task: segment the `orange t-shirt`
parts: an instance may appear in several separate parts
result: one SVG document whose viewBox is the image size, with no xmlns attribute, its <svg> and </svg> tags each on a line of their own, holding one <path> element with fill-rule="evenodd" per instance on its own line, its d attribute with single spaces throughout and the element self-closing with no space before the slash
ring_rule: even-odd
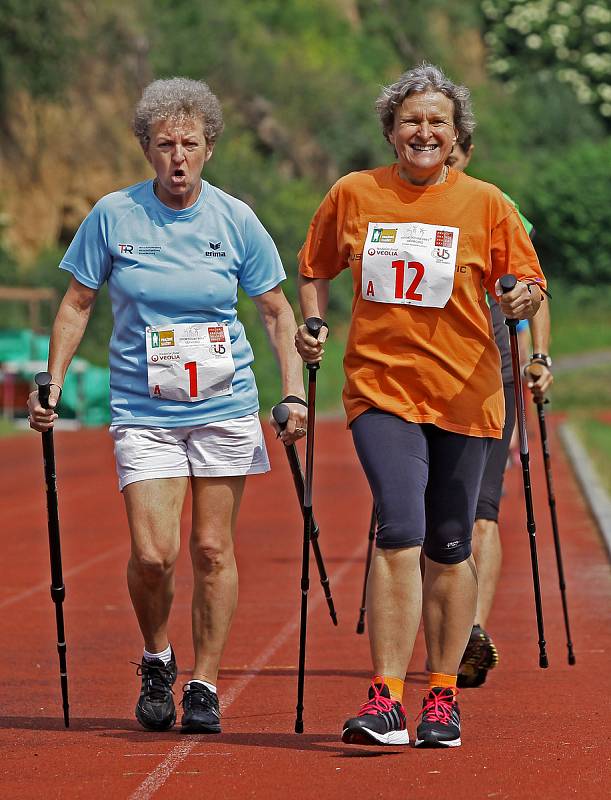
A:
<svg viewBox="0 0 611 800">
<path fill-rule="evenodd" d="M 546 285 L 533 246 L 515 209 L 496 187 L 451 169 L 445 183 L 423 187 L 414 186 L 400 179 L 397 164 L 346 175 L 331 188 L 313 218 L 300 257 L 300 273 L 307 277 L 331 279 L 344 269 L 351 267 L 354 293 L 351 324 L 344 362 L 346 379 L 343 398 L 349 424 L 371 406 L 386 411 L 412 422 L 433 424 L 445 430 L 473 436 L 500 438 L 504 419 L 504 407 L 499 353 L 494 340 L 490 315 L 486 300 L 486 290 L 494 296 L 495 280 L 508 273 Z M 459 235 L 454 280 L 450 297 L 444 308 L 374 302 L 362 298 L 361 280 L 363 250 L 370 222 L 417 223 L 459 228 Z"/>
</svg>

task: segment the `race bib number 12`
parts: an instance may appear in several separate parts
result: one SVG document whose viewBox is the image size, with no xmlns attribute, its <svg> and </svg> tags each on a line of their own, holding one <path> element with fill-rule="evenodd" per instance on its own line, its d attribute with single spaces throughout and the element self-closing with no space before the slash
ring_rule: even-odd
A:
<svg viewBox="0 0 611 800">
<path fill-rule="evenodd" d="M 226 323 L 184 323 L 164 326 L 147 326 L 145 330 L 149 395 L 154 398 L 191 402 L 199 401 L 214 397 L 232 394 L 232 382 L 235 372 L 228 329 Z"/>
<path fill-rule="evenodd" d="M 362 270 L 362 299 L 376 302 L 443 308 L 452 294 L 459 236 L 459 228 L 418 223 L 373 223 L 369 224 L 363 253 Z"/>
</svg>

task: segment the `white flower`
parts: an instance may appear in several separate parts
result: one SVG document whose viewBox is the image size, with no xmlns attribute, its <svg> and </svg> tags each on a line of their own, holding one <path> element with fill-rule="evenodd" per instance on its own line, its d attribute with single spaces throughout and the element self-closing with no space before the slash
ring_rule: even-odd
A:
<svg viewBox="0 0 611 800">
<path fill-rule="evenodd" d="M 611 117 L 611 103 L 604 103 L 600 105 L 599 109 L 601 114 L 606 117 Z"/>
<path fill-rule="evenodd" d="M 594 43 L 601 46 L 605 46 L 611 44 L 611 32 L 607 31 L 601 31 L 594 34 L 593 39 Z"/>
<path fill-rule="evenodd" d="M 584 17 L 589 24 L 603 23 L 602 24 L 611 22 L 611 10 L 603 6 L 594 4 L 586 6 L 584 10 Z"/>
<path fill-rule="evenodd" d="M 605 84 L 600 84 L 597 88 L 598 93 L 603 99 L 603 100 L 611 102 L 611 85 Z"/>
<path fill-rule="evenodd" d="M 571 3 L 563 1 L 565 2 L 558 2 L 556 6 L 556 10 L 560 15 L 565 16 L 570 16 L 577 11 L 576 10 Z"/>
<path fill-rule="evenodd" d="M 535 50 L 540 48 L 543 41 L 540 35 L 535 34 L 531 34 L 527 36 L 525 41 L 527 46 L 531 49 Z"/>
<path fill-rule="evenodd" d="M 568 26 L 559 24 L 550 25 L 548 33 L 553 44 L 557 47 L 564 45 L 566 38 L 569 33 L 569 29 Z"/>
</svg>

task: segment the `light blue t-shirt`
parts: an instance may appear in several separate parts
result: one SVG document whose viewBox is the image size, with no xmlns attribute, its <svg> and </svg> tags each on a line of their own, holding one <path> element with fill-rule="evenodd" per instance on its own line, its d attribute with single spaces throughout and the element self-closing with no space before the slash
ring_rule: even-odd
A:
<svg viewBox="0 0 611 800">
<path fill-rule="evenodd" d="M 104 196 L 83 221 L 60 264 L 82 284 L 96 290 L 108 281 L 114 324 L 110 345 L 111 400 L 112 423 L 133 426 L 181 427 L 240 417 L 258 411 L 258 396 L 251 365 L 255 357 L 236 312 L 238 285 L 250 296 L 257 296 L 277 286 L 286 276 L 273 241 L 249 206 L 204 181 L 197 202 L 185 210 L 172 210 L 155 196 L 150 180 Z M 148 389 L 145 326 L 200 322 L 227 322 L 236 370 L 232 383 L 233 394 L 194 402 L 187 402 L 150 398 Z"/>
</svg>

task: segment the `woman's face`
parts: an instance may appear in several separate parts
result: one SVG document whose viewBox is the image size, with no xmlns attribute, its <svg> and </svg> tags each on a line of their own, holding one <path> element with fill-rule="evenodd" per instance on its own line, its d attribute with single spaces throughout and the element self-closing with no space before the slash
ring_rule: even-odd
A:
<svg viewBox="0 0 611 800">
<path fill-rule="evenodd" d="M 402 177 L 416 184 L 425 185 L 436 183 L 442 173 L 443 167 L 457 138 L 457 132 L 454 126 L 454 102 L 440 92 L 425 92 L 409 95 L 395 111 L 394 122 L 389 138 L 396 150 Z"/>
<path fill-rule="evenodd" d="M 150 130 L 150 142 L 144 149 L 145 156 L 155 170 L 157 177 L 156 193 L 160 200 L 169 207 L 178 210 L 189 207 L 196 201 L 200 191 L 200 179 L 204 165 L 212 155 L 213 146 L 207 143 L 202 119 L 190 117 L 181 117 L 176 119 L 160 120 L 153 123 Z"/>
</svg>

